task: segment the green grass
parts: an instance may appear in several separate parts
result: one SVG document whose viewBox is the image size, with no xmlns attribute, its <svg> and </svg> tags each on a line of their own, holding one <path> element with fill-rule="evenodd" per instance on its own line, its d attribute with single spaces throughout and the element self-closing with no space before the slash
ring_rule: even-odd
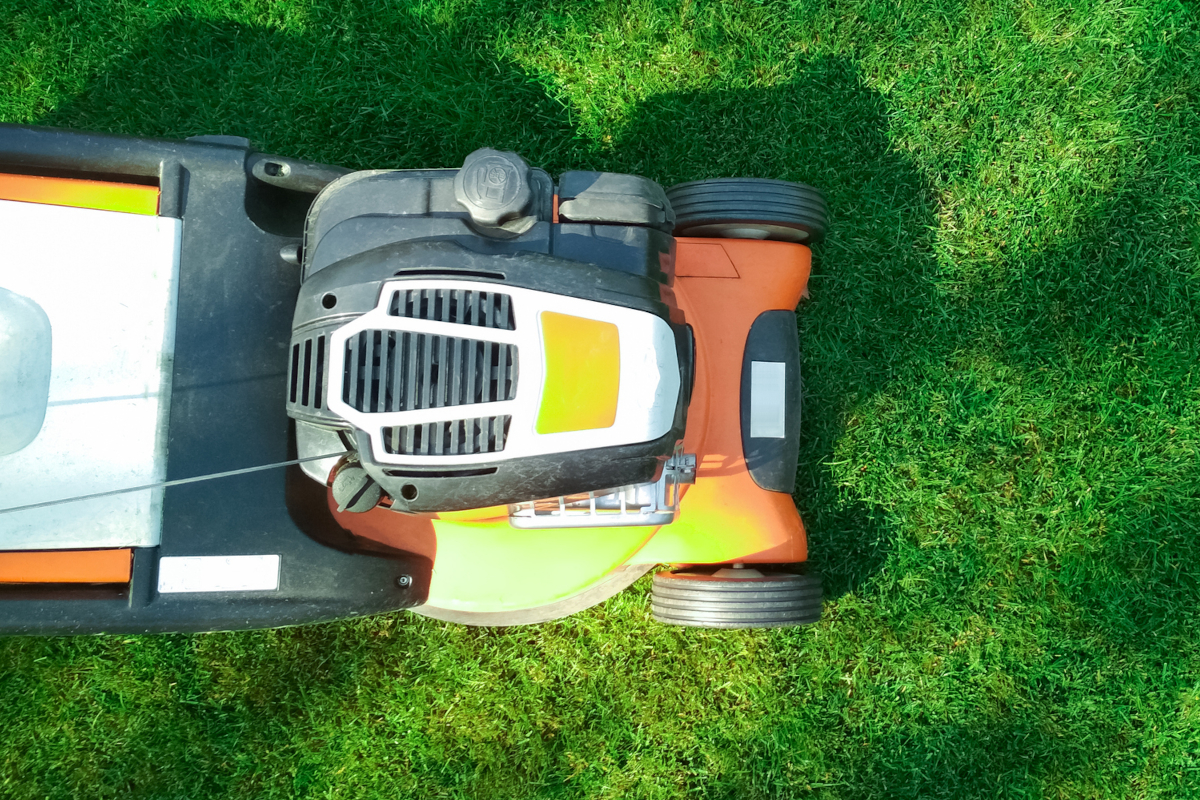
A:
<svg viewBox="0 0 1200 800">
<path fill-rule="evenodd" d="M 1200 12 L 1184 3 L 1129 0 L 726 2 L 358 2 L 0 0 L 0 119 L 143 135 L 244 134 L 268 151 L 356 167 L 453 166 L 479 145 L 513 148 L 547 169 L 635 170 L 664 182 L 740 174 L 803 180 L 825 189 L 835 216 L 801 313 L 807 416 L 797 498 L 830 593 L 822 623 L 795 631 L 712 633 L 658 628 L 648 620 L 645 582 L 597 609 L 560 622 L 522 629 L 469 630 L 401 615 L 282 631 L 194 636 L 0 640 L 0 796 L 16 798 L 872 798 L 1200 798 Z"/>
</svg>

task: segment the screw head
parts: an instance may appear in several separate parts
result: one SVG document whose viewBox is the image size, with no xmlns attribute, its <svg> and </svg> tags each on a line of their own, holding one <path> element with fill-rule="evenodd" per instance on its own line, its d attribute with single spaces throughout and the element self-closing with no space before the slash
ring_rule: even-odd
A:
<svg viewBox="0 0 1200 800">
<path fill-rule="evenodd" d="M 396 586 L 403 588 L 410 586 L 412 584 L 413 580 L 411 576 L 406 574 L 407 575 L 402 575 L 396 578 Z"/>
</svg>

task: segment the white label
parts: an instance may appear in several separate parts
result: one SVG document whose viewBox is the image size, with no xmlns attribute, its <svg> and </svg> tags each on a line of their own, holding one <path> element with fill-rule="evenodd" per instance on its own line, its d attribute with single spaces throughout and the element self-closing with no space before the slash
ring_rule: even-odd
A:
<svg viewBox="0 0 1200 800">
<path fill-rule="evenodd" d="M 750 438 L 784 438 L 786 419 L 786 364 L 782 362 L 767 362 L 753 361 L 751 365 Z"/>
<path fill-rule="evenodd" d="M 244 555 L 239 556 L 164 557 L 159 560 L 158 592 L 163 593 L 251 591 L 273 591 L 279 589 L 280 555 Z"/>
</svg>

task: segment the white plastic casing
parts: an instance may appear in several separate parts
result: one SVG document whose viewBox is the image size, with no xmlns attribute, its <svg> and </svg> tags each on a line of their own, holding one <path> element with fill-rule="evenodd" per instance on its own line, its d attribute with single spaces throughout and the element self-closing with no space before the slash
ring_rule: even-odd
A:
<svg viewBox="0 0 1200 800">
<path fill-rule="evenodd" d="M 663 436 L 672 428 L 680 387 L 680 370 L 673 331 L 663 319 L 650 313 L 619 306 L 490 282 L 422 280 L 385 282 L 376 307 L 337 330 L 330 336 L 327 408 L 370 436 L 374 460 L 381 464 L 432 465 L 479 464 L 532 456 L 646 442 Z M 517 345 L 518 365 L 517 391 L 513 400 L 394 412 L 361 412 L 341 400 L 347 340 L 365 330 L 403 331 Z M 544 310 L 611 323 L 618 328 L 620 363 L 618 400 L 614 424 L 606 428 L 546 434 L 535 431 L 546 370 L 540 315 Z M 412 455 L 388 453 L 384 447 L 383 428 L 510 414 L 511 422 L 505 448 L 498 452 L 461 455 Z M 509 294 L 513 307 L 514 331 L 394 316 L 387 312 L 393 292 L 450 289 Z"/>
</svg>

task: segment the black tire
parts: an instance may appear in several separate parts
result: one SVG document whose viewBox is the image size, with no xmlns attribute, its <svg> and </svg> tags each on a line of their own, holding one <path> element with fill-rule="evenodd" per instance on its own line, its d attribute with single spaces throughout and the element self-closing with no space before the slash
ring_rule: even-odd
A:
<svg viewBox="0 0 1200 800">
<path fill-rule="evenodd" d="M 673 186 L 666 191 L 675 216 L 674 236 L 755 239 L 765 239 L 814 244 L 824 239 L 828 221 L 828 206 L 821 192 L 809 185 L 779 180 L 744 178 L 720 178 L 684 183 Z"/>
<path fill-rule="evenodd" d="M 677 626 L 730 629 L 783 627 L 810 624 L 820 620 L 822 605 L 821 581 L 818 575 L 763 572 L 753 568 L 737 569 L 717 567 L 656 573 L 653 579 L 651 594 L 651 613 L 658 622 Z"/>
</svg>

